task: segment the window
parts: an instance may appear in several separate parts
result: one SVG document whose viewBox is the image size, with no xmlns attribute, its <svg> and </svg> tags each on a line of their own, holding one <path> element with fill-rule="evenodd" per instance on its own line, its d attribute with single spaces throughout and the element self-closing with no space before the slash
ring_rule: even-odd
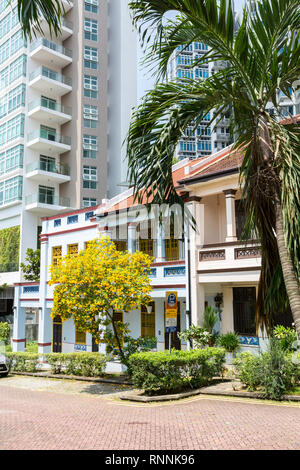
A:
<svg viewBox="0 0 300 470">
<path fill-rule="evenodd" d="M 26 47 L 26 41 L 24 40 L 22 31 L 21 29 L 11 37 L 11 49 L 10 54 L 11 56 L 23 47 Z"/>
<path fill-rule="evenodd" d="M 25 106 L 25 98 L 26 88 L 25 84 L 22 84 L 17 87 L 8 93 L 8 113 L 21 106 Z"/>
<path fill-rule="evenodd" d="M 54 203 L 54 201 L 55 189 L 51 187 L 41 186 L 39 186 L 38 201 L 39 202 L 45 204 L 53 205 Z"/>
<path fill-rule="evenodd" d="M 0 39 L 2 39 L 10 30 L 10 23 L 11 13 L 10 13 L 4 17 L 0 22 Z"/>
<path fill-rule="evenodd" d="M 17 7 L 15 7 L 12 12 L 11 23 L 11 29 L 13 29 L 19 22 L 18 14 L 18 10 Z"/>
<path fill-rule="evenodd" d="M 116 240 L 118 241 L 114 241 L 114 243 L 116 247 L 117 251 L 124 252 L 127 250 L 127 242 L 123 240 Z"/>
<path fill-rule="evenodd" d="M 139 242 L 139 251 L 140 251 L 152 257 L 154 256 L 154 243 L 152 239 L 144 240 L 140 239 Z"/>
<path fill-rule="evenodd" d="M 90 220 L 90 218 L 94 217 L 94 213 L 92 210 L 91 212 L 87 212 L 85 215 L 85 220 L 88 221 Z"/>
<path fill-rule="evenodd" d="M 24 114 L 20 114 L 15 117 L 7 122 L 6 133 L 6 142 L 8 142 L 15 139 L 19 137 L 24 137 Z M 1 130 L 0 133 L 1 135 Z M 0 139 L 1 141 L 1 136 Z"/>
<path fill-rule="evenodd" d="M 25 54 L 23 54 L 10 64 L 9 71 L 9 79 L 10 83 L 11 83 L 16 80 L 22 76 L 26 76 L 26 72 L 27 58 Z"/>
<path fill-rule="evenodd" d="M 93 198 L 83 198 L 83 208 L 91 207 L 95 207 L 97 204 L 97 199 Z"/>
<path fill-rule="evenodd" d="M 84 67 L 91 69 L 97 70 L 98 66 L 98 49 L 86 46 L 85 46 L 84 53 Z M 1 56 L 1 51 L 0 53 L 0 58 Z"/>
<path fill-rule="evenodd" d="M 152 311 L 150 315 L 147 311 L 147 307 L 143 306 L 141 306 L 141 336 L 144 338 L 152 338 L 156 336 L 155 333 L 155 302 L 151 302 L 148 306 L 152 306 Z"/>
<path fill-rule="evenodd" d="M 23 166 L 23 161 L 24 147 L 23 145 L 19 145 L 17 146 L 12 148 L 3 153 L 4 159 L 3 172 L 7 173 L 8 172 L 12 171 L 17 168 L 22 168 Z M 2 168 L 0 163 L 0 175 L 2 172 Z"/>
<path fill-rule="evenodd" d="M 98 41 L 98 24 L 97 20 L 93 20 L 88 18 L 85 18 L 84 25 L 84 36 L 86 40 Z"/>
<path fill-rule="evenodd" d="M 84 78 L 84 95 L 85 97 L 97 99 L 98 97 L 98 81 L 97 77 L 88 75 L 85 75 Z"/>
<path fill-rule="evenodd" d="M 83 169 L 83 188 L 88 189 L 97 189 L 97 168 L 92 166 L 84 166 Z"/>
<path fill-rule="evenodd" d="M 9 67 L 5 67 L 0 73 L 0 90 L 1 90 L 7 87 L 9 82 Z"/>
<path fill-rule="evenodd" d="M 15 177 L 0 183 L 0 205 L 2 205 L 10 203 L 16 201 L 21 201 L 22 199 L 23 178 L 19 176 L 18 176 L 16 177 Z"/>
<path fill-rule="evenodd" d="M 54 220 L 54 227 L 56 228 L 61 226 L 61 219 L 58 219 Z"/>
<path fill-rule="evenodd" d="M 91 158 L 96 159 L 98 155 L 98 137 L 96 136 L 88 135 L 84 135 L 83 138 L 83 157 L 86 158 Z"/>
<path fill-rule="evenodd" d="M 211 151 L 211 141 L 205 140 L 207 141 L 198 141 L 197 145 L 197 149 L 201 151 L 201 150 L 204 151 Z"/>
<path fill-rule="evenodd" d="M 0 0 L 0 14 L 5 10 L 8 4 L 8 1 L 10 0 Z"/>
<path fill-rule="evenodd" d="M 57 266 L 58 262 L 62 259 L 62 247 L 60 246 L 58 247 L 53 247 L 52 250 L 52 264 L 55 266 Z"/>
<path fill-rule="evenodd" d="M 82 331 L 81 330 L 76 324 L 75 326 L 75 344 L 84 345 L 86 344 L 86 332 Z"/>
<path fill-rule="evenodd" d="M 85 0 L 85 11 L 93 13 L 98 13 L 98 0 Z"/>
<path fill-rule="evenodd" d="M 69 216 L 67 219 L 67 224 L 71 224 L 78 223 L 78 215 L 73 215 L 75 216 Z"/>
<path fill-rule="evenodd" d="M 78 244 L 70 244 L 72 245 L 68 245 L 68 255 L 74 257 L 76 257 L 78 254 Z"/>
<path fill-rule="evenodd" d="M 85 103 L 83 112 L 84 122 L 84 127 L 87 128 L 97 128 L 98 118 L 98 110 L 97 106 L 87 105 Z"/>
</svg>

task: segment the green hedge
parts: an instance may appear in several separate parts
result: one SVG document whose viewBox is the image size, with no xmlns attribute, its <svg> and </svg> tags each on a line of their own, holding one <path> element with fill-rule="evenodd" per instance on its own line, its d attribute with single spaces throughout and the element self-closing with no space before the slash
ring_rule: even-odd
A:
<svg viewBox="0 0 300 470">
<path fill-rule="evenodd" d="M 178 391 L 190 388 L 196 388 L 208 384 L 212 378 L 223 375 L 225 359 L 225 350 L 220 348 L 207 348 L 202 350 L 182 351 L 173 351 L 170 355 L 167 351 L 163 352 L 150 352 L 133 354 L 129 359 L 130 367 L 132 371 L 132 380 L 136 388 L 144 389 L 147 394 L 166 393 Z"/>
<path fill-rule="evenodd" d="M 76 376 L 94 377 L 103 376 L 105 371 L 107 360 L 106 356 L 98 353 L 52 353 L 50 354 L 46 354 L 45 356 L 48 362 L 51 367 L 51 372 L 55 374 L 78 375 Z"/>
<path fill-rule="evenodd" d="M 7 352 L 6 355 L 10 361 L 10 370 L 14 371 L 23 372 L 36 372 L 39 361 L 39 354 L 35 353 L 20 352 L 14 353 L 16 352 Z"/>
</svg>

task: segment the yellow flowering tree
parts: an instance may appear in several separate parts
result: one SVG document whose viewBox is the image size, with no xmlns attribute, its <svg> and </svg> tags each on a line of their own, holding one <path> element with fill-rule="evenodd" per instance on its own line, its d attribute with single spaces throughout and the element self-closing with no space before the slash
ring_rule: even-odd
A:
<svg viewBox="0 0 300 470">
<path fill-rule="evenodd" d="M 147 305 L 151 300 L 150 269 L 152 258 L 140 251 L 132 254 L 127 251 L 123 252 L 117 250 L 115 244 L 106 237 L 89 243 L 87 247 L 76 256 L 67 255 L 51 266 L 51 278 L 50 285 L 56 285 L 54 292 L 54 304 L 51 314 L 52 318 L 60 316 L 63 322 L 72 318 L 80 331 L 91 333 L 97 343 L 106 343 L 111 337 L 111 326 L 113 333 L 113 338 L 117 345 L 121 360 L 126 361 L 123 353 L 122 336 L 129 333 L 126 325 L 114 320 L 114 311 L 125 313 L 138 308 L 142 305 Z"/>
</svg>

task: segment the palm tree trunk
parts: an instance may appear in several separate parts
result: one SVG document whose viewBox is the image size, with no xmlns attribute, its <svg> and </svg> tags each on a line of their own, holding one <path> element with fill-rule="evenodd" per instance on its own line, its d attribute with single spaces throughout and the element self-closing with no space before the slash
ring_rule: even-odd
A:
<svg viewBox="0 0 300 470">
<path fill-rule="evenodd" d="M 276 207 L 276 231 L 278 248 L 282 269 L 285 285 L 288 296 L 291 309 L 298 337 L 300 340 L 300 293 L 299 284 L 295 274 L 292 261 L 286 245 L 284 233 L 284 227 L 282 210 L 280 202 L 277 202 Z"/>
</svg>

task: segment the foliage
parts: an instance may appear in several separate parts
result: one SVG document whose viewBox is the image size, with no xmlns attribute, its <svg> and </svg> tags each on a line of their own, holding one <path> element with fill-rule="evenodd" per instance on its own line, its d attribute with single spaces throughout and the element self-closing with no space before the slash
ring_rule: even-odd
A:
<svg viewBox="0 0 300 470">
<path fill-rule="evenodd" d="M 106 343 L 110 336 L 110 329 L 112 329 L 116 346 L 119 350 L 120 358 L 126 365 L 126 360 L 123 350 L 122 343 L 124 335 L 129 333 L 126 324 L 117 323 L 114 319 L 114 311 L 126 313 L 149 303 L 151 299 L 149 295 L 151 288 L 149 275 L 152 258 L 141 252 L 132 253 L 117 251 L 115 244 L 106 238 L 89 243 L 87 249 L 81 252 L 76 256 L 67 256 L 51 267 L 52 278 L 49 284 L 55 286 L 53 308 L 51 314 L 52 319 L 59 315 L 64 322 L 72 317 L 79 330 L 91 333 L 97 343 Z"/>
<path fill-rule="evenodd" d="M 283 325 L 279 325 L 274 328 L 273 333 L 274 338 L 275 338 L 280 341 L 281 348 L 285 351 L 294 351 L 295 347 L 294 346 L 297 340 L 298 339 L 296 330 L 294 328 L 290 328 L 282 326 Z"/>
<path fill-rule="evenodd" d="M 298 280 L 300 275 L 299 255 L 300 251 L 300 127 L 292 119 L 289 123 L 279 120 L 284 117 L 279 101 L 280 94 L 291 96 L 300 75 L 300 44 L 299 37 L 300 23 L 299 0 L 267 0 L 256 2 L 257 10 L 253 16 L 246 7 L 236 29 L 233 2 L 228 0 L 131 0 L 130 5 L 134 25 L 138 28 L 146 53 L 145 61 L 156 72 L 157 82 L 155 88 L 146 94 L 143 101 L 134 113 L 127 140 L 129 167 L 128 179 L 134 190 L 135 199 L 160 204 L 184 203 L 175 188 L 172 173 L 172 162 L 178 142 L 185 130 L 191 125 L 195 130 L 209 113 L 212 121 L 206 125 L 214 129 L 225 115 L 230 115 L 231 134 L 237 137 L 232 152 L 243 153 L 244 158 L 240 173 L 240 182 L 243 187 L 242 197 L 248 218 L 243 237 L 249 239 L 252 233 L 261 241 L 262 267 L 257 300 L 257 325 L 271 329 L 273 308 L 284 309 L 289 299 L 298 333 L 300 331 L 299 292 Z M 183 51 L 196 41 L 208 44 L 209 50 L 192 65 L 199 67 L 211 61 L 222 61 L 225 66 L 205 79 L 183 79 L 172 82 L 167 79 L 169 61 L 180 47 Z M 169 17 L 168 13 L 175 11 L 178 15 Z"/>
<path fill-rule="evenodd" d="M 129 358 L 134 354 L 142 352 L 146 352 L 151 351 L 151 350 L 156 348 L 157 344 L 157 340 L 155 337 L 147 338 L 140 337 L 136 339 L 132 338 L 133 337 L 130 337 L 126 338 L 126 343 L 123 350 L 124 351 L 124 355 L 126 359 L 126 363 L 128 364 L 128 373 L 131 374 L 131 371 L 129 363 Z"/>
<path fill-rule="evenodd" d="M 188 388 L 196 388 L 200 386 L 208 384 L 211 379 L 216 376 L 221 376 L 223 373 L 225 357 L 225 351 L 217 348 L 208 348 L 203 350 L 183 351 L 179 351 L 173 350 L 170 355 L 167 351 L 161 352 L 150 352 L 133 354 L 129 360 L 130 367 L 132 371 L 132 380 L 135 387 L 145 390 L 146 394 L 165 393 L 179 391 Z"/>
<path fill-rule="evenodd" d="M 240 342 L 239 337 L 236 333 L 232 332 L 228 332 L 220 337 L 218 341 L 218 344 L 225 349 L 228 353 L 233 353 L 237 352 L 240 348 Z"/>
<path fill-rule="evenodd" d="M 4 342 L 5 345 L 8 345 L 10 341 L 10 327 L 8 323 L 6 322 L 0 322 L 0 342 Z"/>
<path fill-rule="evenodd" d="M 211 347 L 215 345 L 219 337 L 219 333 L 215 332 L 214 329 L 219 320 L 219 315 L 217 311 L 212 307 L 210 306 L 206 306 L 204 312 L 203 325 L 202 323 L 203 328 L 207 330 L 211 335 L 211 340 L 210 338 L 209 344 Z"/>
<path fill-rule="evenodd" d="M 88 377 L 100 377 L 104 375 L 107 361 L 107 357 L 105 355 L 97 353 L 69 353 L 65 354 L 61 353 L 52 353 L 50 354 L 46 354 L 46 358 L 48 362 L 51 367 L 51 372 L 55 374 L 61 374 L 81 376 Z"/>
<path fill-rule="evenodd" d="M 300 361 L 293 360 L 292 356 L 287 354 L 283 351 L 279 342 L 275 339 L 271 337 L 268 352 L 262 353 L 258 355 L 253 355 L 250 353 L 243 353 L 233 362 L 237 371 L 237 376 L 241 381 L 251 391 L 257 390 L 262 391 L 264 398 L 276 400 L 280 400 L 285 393 L 295 387 L 299 381 L 300 375 Z"/>
<path fill-rule="evenodd" d="M 26 352 L 31 353 L 38 353 L 38 345 L 37 341 L 29 341 L 31 342 L 26 342 Z"/>
<path fill-rule="evenodd" d="M 27 264 L 23 263 L 21 263 L 21 269 L 24 274 L 24 277 L 26 281 L 39 281 L 40 279 L 40 251 L 39 249 L 35 251 L 31 248 L 27 249 L 26 256 L 25 260 Z"/>
<path fill-rule="evenodd" d="M 204 347 L 208 346 L 212 338 L 212 335 L 205 329 L 199 326 L 191 325 L 189 329 L 184 331 L 180 333 L 178 333 L 178 337 L 182 340 L 186 341 L 190 341 L 192 344 L 193 349 L 201 349 Z"/>
<path fill-rule="evenodd" d="M 22 372 L 36 372 L 38 368 L 39 358 L 39 354 L 35 353 L 21 352 L 7 352 L 6 355 L 10 361 L 10 368 L 15 371 Z"/>
<path fill-rule="evenodd" d="M 11 263 L 19 263 L 19 256 L 20 234 L 20 227 L 18 226 L 0 230 L 0 265 L 7 265 Z"/>
</svg>

